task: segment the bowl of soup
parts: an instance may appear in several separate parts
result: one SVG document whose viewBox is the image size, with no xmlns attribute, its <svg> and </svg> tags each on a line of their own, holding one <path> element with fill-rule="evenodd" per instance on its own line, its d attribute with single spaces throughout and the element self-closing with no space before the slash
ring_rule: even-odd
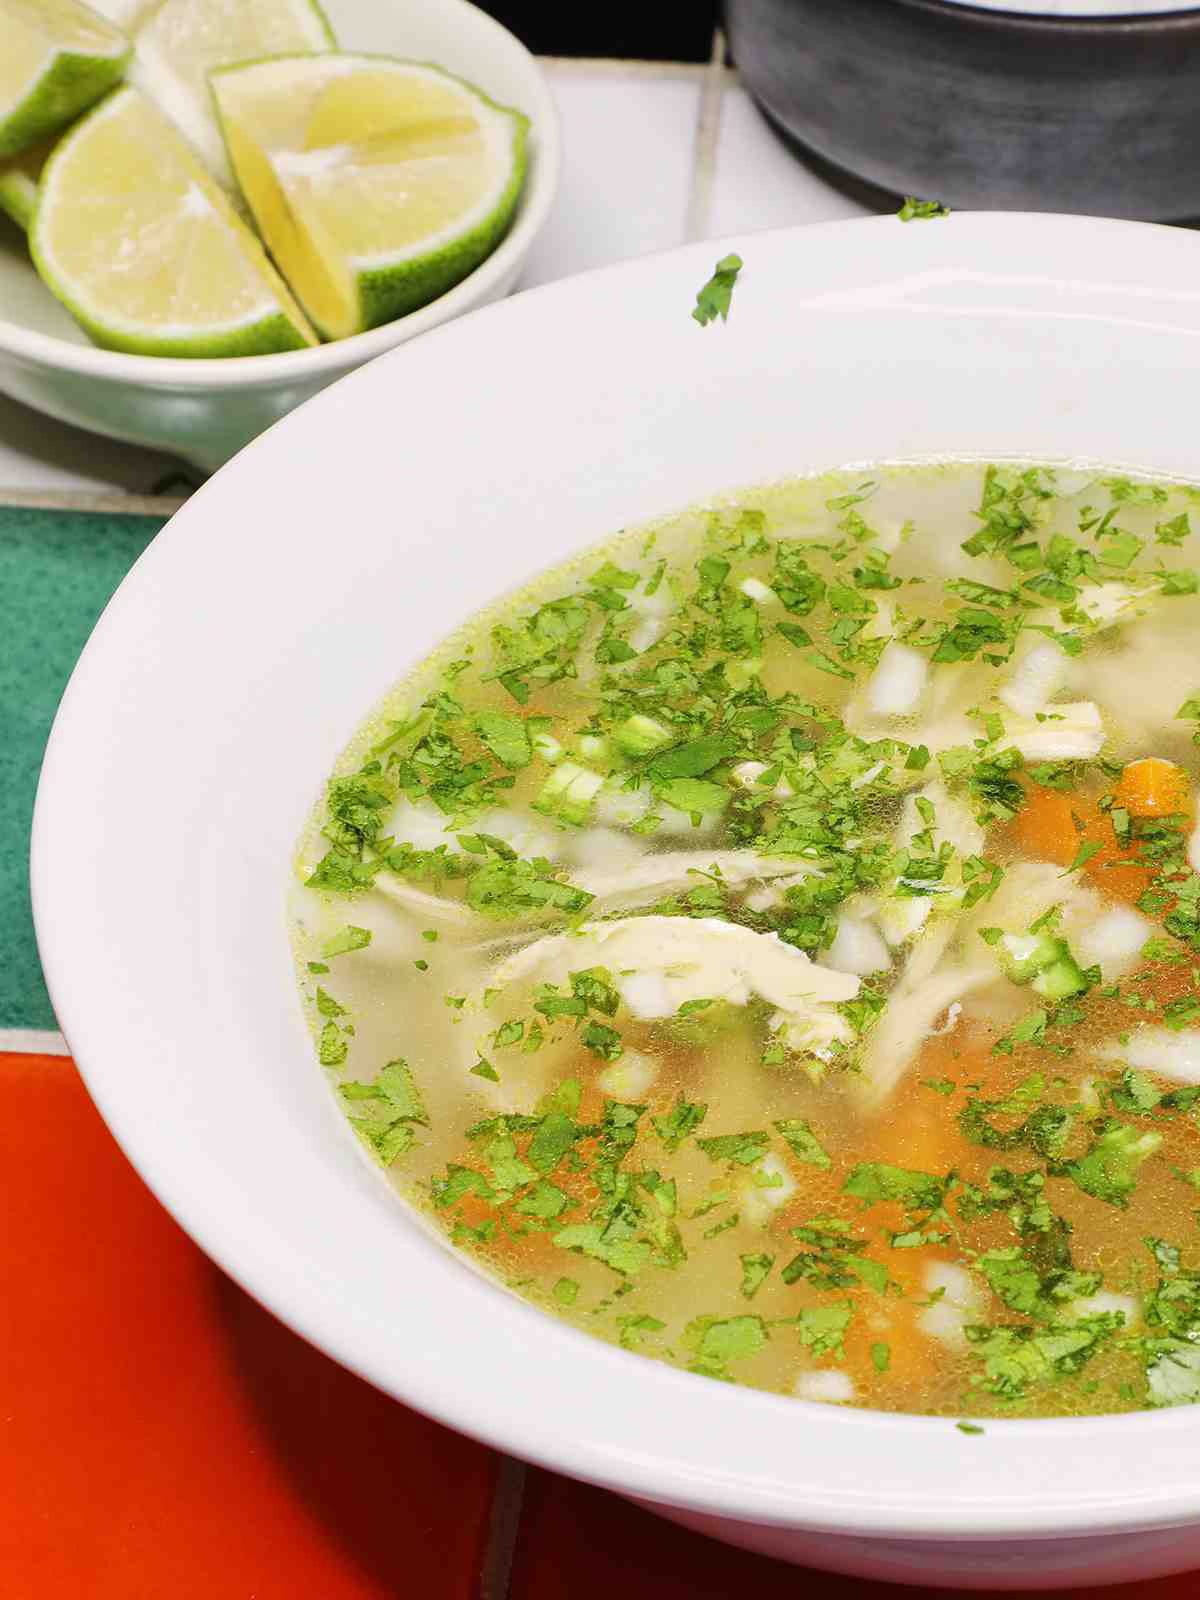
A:
<svg viewBox="0 0 1200 1600">
<path fill-rule="evenodd" d="M 1077 218 L 957 215 L 812 227 L 689 248 L 565 283 L 473 316 L 358 372 L 264 437 L 199 491 L 152 545 L 106 610 L 66 692 L 45 761 L 35 822 L 33 881 L 40 946 L 58 1016 L 101 1111 L 153 1190 L 213 1258 L 293 1328 L 397 1398 L 498 1447 L 629 1496 L 696 1530 L 803 1564 L 954 1588 L 1057 1587 L 1183 1570 L 1200 1562 L 1200 1249 L 1194 1243 L 1200 1164 L 1199 460 L 1187 400 L 1200 321 L 1196 241 L 1185 233 Z M 718 257 L 744 260 L 723 320 L 690 316 Z M 387 446 L 398 394 L 415 392 L 402 463 Z"/>
</svg>

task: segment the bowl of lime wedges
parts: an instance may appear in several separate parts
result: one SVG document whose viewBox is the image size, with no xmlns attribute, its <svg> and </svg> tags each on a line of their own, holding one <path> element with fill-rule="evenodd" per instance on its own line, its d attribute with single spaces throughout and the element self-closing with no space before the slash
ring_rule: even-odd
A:
<svg viewBox="0 0 1200 1600">
<path fill-rule="evenodd" d="M 512 33 L 463 0 L 277 0 L 55 0 L 0 0 L 0 364 L 0 391 L 60 419 L 109 436 L 161 448 L 210 471 L 299 403 L 374 355 L 511 291 L 552 203 L 559 172 L 559 132 L 553 100 L 537 63 Z"/>
</svg>

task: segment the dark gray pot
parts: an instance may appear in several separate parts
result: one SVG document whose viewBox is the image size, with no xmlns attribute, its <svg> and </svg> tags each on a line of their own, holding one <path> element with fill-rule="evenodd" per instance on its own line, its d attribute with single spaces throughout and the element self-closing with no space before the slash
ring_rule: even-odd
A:
<svg viewBox="0 0 1200 1600">
<path fill-rule="evenodd" d="M 724 0 L 730 46 L 744 81 L 769 116 L 810 151 L 846 172 L 895 194 L 915 194 L 964 208 L 1041 210 L 1172 221 L 1200 218 L 1200 8 L 1147 17 L 1069 19 L 987 11 L 938 0 Z"/>
</svg>

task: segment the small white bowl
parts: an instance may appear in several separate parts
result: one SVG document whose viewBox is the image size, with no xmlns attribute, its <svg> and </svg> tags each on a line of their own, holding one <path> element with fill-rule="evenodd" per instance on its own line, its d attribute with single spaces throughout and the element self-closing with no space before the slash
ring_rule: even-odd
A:
<svg viewBox="0 0 1200 1600">
<path fill-rule="evenodd" d="M 1147 1577 L 1200 1565 L 1200 1414 L 1192 1409 L 1076 1420 L 988 1422 L 981 1437 L 938 1419 L 840 1409 L 739 1389 L 669 1368 L 586 1337 L 487 1282 L 407 1211 L 363 1156 L 318 1068 L 297 1000 L 283 905 L 294 843 L 341 745 L 384 689 L 477 607 L 616 529 L 743 485 L 854 462 L 937 457 L 1090 460 L 1200 480 L 1200 439 L 1189 402 L 1200 345 L 1200 240 L 1181 229 L 1009 213 L 908 224 L 887 217 L 710 243 L 581 276 L 492 307 L 373 363 L 257 441 L 191 499 L 145 554 L 102 618 L 63 699 L 43 768 L 34 828 L 33 891 L 40 947 L 57 1015 L 102 1112 L 146 1181 L 199 1243 L 281 1319 L 390 1394 L 498 1447 L 643 1500 L 674 1519 L 775 1556 L 877 1577 L 969 1588 L 1033 1588 Z M 733 248 L 746 260 L 728 323 L 699 328 L 688 313 L 715 260 Z"/>
<path fill-rule="evenodd" d="M 522 110 L 530 120 L 529 173 L 513 226 L 495 251 L 462 282 L 428 306 L 377 329 L 316 348 L 257 357 L 197 360 L 138 356 L 96 348 L 36 276 L 22 236 L 0 217 L 0 391 L 62 420 L 105 435 L 181 455 L 205 471 L 213 470 L 300 402 L 382 352 L 509 292 L 551 208 L 560 171 L 560 129 L 554 101 L 536 60 L 510 32 L 467 0 L 322 0 L 340 46 L 434 62 L 475 83 L 498 102 Z M 397 439 L 404 438 L 409 412 L 403 404 L 393 418 Z"/>
</svg>

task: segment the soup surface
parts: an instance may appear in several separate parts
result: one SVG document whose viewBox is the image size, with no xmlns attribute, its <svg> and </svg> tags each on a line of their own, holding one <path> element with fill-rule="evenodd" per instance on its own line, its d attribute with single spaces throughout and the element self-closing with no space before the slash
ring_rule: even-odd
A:
<svg viewBox="0 0 1200 1600">
<path fill-rule="evenodd" d="M 593 1334 L 708 1376 L 819 1401 L 964 1417 L 1098 1413 L 1200 1399 L 1200 832 L 1196 830 L 1200 599 L 1191 524 L 1200 491 L 1091 470 L 951 464 L 798 480 L 622 535 L 476 620 L 387 698 L 347 750 L 299 850 L 293 912 L 297 969 L 319 1056 L 358 1134 L 404 1195 L 509 1288 Z"/>
</svg>

